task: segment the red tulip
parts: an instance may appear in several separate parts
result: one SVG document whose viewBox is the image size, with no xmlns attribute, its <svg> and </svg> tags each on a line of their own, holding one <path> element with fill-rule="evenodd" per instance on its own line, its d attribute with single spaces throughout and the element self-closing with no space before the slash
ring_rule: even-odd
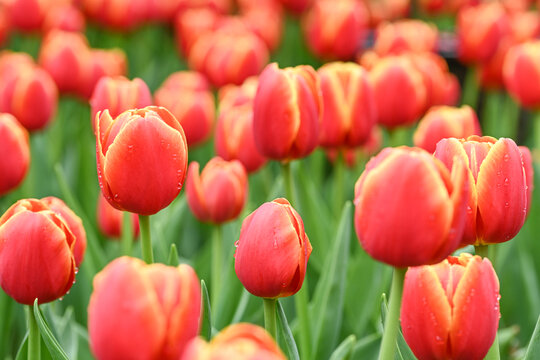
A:
<svg viewBox="0 0 540 360">
<path fill-rule="evenodd" d="M 8 38 L 11 31 L 11 25 L 10 21 L 9 16 L 5 8 L 0 7 L 0 46 L 4 45 L 4 44 Z"/>
<path fill-rule="evenodd" d="M 314 1 L 315 0 L 277 0 L 282 4 L 289 10 L 293 12 L 293 13 L 300 14 L 310 8 L 310 7 Z"/>
<path fill-rule="evenodd" d="M 224 359 L 247 360 L 285 360 L 286 358 L 283 354 L 273 338 L 261 327 L 247 323 L 237 323 L 228 326 L 224 329 L 208 343 L 201 338 L 194 338 L 188 345 L 180 360 L 199 360 L 204 359 L 211 360 Z"/>
<path fill-rule="evenodd" d="M 118 239 L 122 236 L 122 232 L 123 212 L 116 209 L 109 204 L 100 191 L 96 210 L 97 224 L 100 231 L 109 238 Z M 137 214 L 131 214 L 132 234 L 133 232 L 135 239 L 139 233 L 139 222 Z"/>
<path fill-rule="evenodd" d="M 275 298 L 291 296 L 300 290 L 305 276 L 308 261 L 312 248 L 308 238 L 305 232 L 302 219 L 286 199 L 280 198 L 270 202 L 265 203 L 244 219 L 235 255 L 235 271 L 240 281 L 249 292 L 256 296 L 267 298 Z"/>
<path fill-rule="evenodd" d="M 527 195 L 527 215 L 528 215 L 532 201 L 532 193 L 534 189 L 534 172 L 533 161 L 531 151 L 527 147 L 523 146 L 519 146 L 520 151 L 522 155 L 522 158 L 524 167 L 527 186 L 526 185 Z"/>
<path fill-rule="evenodd" d="M 201 311 L 201 292 L 197 276 L 191 266 L 183 264 L 175 268 L 161 264 L 146 265 L 142 260 L 128 257 L 121 257 L 108 264 L 94 279 L 94 288 L 88 308 L 88 330 L 91 350 L 98 360 L 119 359 L 150 359 L 177 360 L 182 354 L 187 343 L 198 334 Z"/>
<path fill-rule="evenodd" d="M 258 78 L 254 76 L 255 77 L 250 77 L 243 82 L 240 86 L 236 85 L 228 85 L 223 87 L 219 89 L 218 95 L 219 103 L 219 111 L 222 112 L 229 110 L 229 108 L 238 106 L 242 106 L 248 104 L 252 104 L 254 100 L 257 90 L 258 84 Z"/>
<path fill-rule="evenodd" d="M 408 52 L 435 52 L 437 49 L 438 32 L 436 27 L 432 24 L 424 22 L 420 20 L 407 19 L 391 22 L 385 22 L 380 24 L 377 28 L 374 49 L 376 53 L 382 56 L 391 55 L 397 55 Z"/>
<path fill-rule="evenodd" d="M 328 63 L 318 70 L 321 87 L 323 103 L 320 144 L 324 147 L 355 147 L 363 144 L 368 140 L 377 119 L 373 91 L 368 79 L 368 75 L 361 66 L 354 63 Z"/>
<path fill-rule="evenodd" d="M 0 79 L 3 83 L 8 80 L 6 79 L 17 74 L 21 68 L 32 67 L 36 64 L 33 59 L 29 54 L 22 52 L 13 52 L 9 50 L 4 50 L 0 52 Z"/>
<path fill-rule="evenodd" d="M 500 317 L 499 302 L 499 281 L 489 259 L 464 253 L 458 257 L 451 257 L 436 265 L 430 266 L 412 267 L 406 272 L 401 310 L 401 324 L 404 338 L 416 357 L 420 359 L 483 359 L 495 339 Z"/>
<path fill-rule="evenodd" d="M 235 160 L 229 162 L 224 160 L 219 157 L 213 157 L 206 165 L 199 176 L 199 163 L 195 161 L 190 164 L 186 184 L 187 198 L 190 209 L 199 221 L 208 222 L 219 224 L 235 219 L 241 212 L 246 202 L 248 189 L 248 181 L 246 171 L 240 162 Z"/>
<path fill-rule="evenodd" d="M 460 140 L 453 138 L 441 140 L 436 146 L 435 156 L 443 162 L 449 169 L 453 167 L 455 162 L 465 161 L 469 166 L 470 171 L 467 177 L 472 189 L 469 197 L 467 211 L 467 222 L 463 238 L 463 244 L 485 245 L 507 241 L 514 237 L 520 230 L 525 220 L 527 213 L 527 181 L 521 151 L 513 140 L 506 138 L 496 139 L 487 136 L 483 137 L 473 136 Z"/>
<path fill-rule="evenodd" d="M 47 11 L 43 24 L 43 28 L 45 33 L 54 29 L 76 32 L 84 32 L 85 28 L 85 18 L 81 11 L 73 4 L 60 4 Z"/>
<path fill-rule="evenodd" d="M 283 17 L 284 17 L 282 9 L 277 4 L 270 0 L 264 6 L 260 1 L 241 12 L 242 21 L 246 24 L 247 28 L 257 35 L 263 40 L 270 51 L 275 50 L 279 45 L 281 40 L 284 20 Z"/>
<path fill-rule="evenodd" d="M 30 161 L 30 149 L 28 132 L 11 114 L 2 113 L 0 116 L 0 154 L 3 154 L 0 158 L 0 193 L 0 197 L 9 192 L 21 184 L 27 173 Z"/>
<path fill-rule="evenodd" d="M 49 7 L 54 4 L 52 0 L 12 0 L 4 2 L 3 6 L 6 6 L 6 10 L 12 27 L 19 30 L 26 31 L 38 31 L 41 27 L 46 13 Z"/>
<path fill-rule="evenodd" d="M 191 49 L 197 40 L 204 34 L 209 31 L 214 31 L 217 27 L 217 25 L 222 16 L 222 15 L 208 8 L 195 8 L 180 12 L 179 12 L 175 19 L 175 35 L 177 46 L 182 52 L 184 56 L 189 57 Z"/>
<path fill-rule="evenodd" d="M 128 31 L 140 25 L 148 17 L 148 1 L 144 0 L 81 0 L 81 5 L 89 17 L 103 25 L 122 31 Z"/>
<path fill-rule="evenodd" d="M 439 106 L 431 108 L 425 116 L 420 121 L 417 129 L 414 134 L 413 141 L 415 146 L 420 147 L 431 153 L 435 151 L 437 143 L 442 139 L 451 137 L 458 138 L 466 138 L 472 135 L 481 135 L 480 125 L 475 112 L 471 107 L 465 105 L 459 108 L 444 106 Z"/>
<path fill-rule="evenodd" d="M 467 180 L 466 164 L 457 160 L 450 173 L 441 162 L 422 149 L 401 147 L 385 149 L 369 161 L 365 170 L 355 185 L 355 226 L 357 235 L 364 250 L 375 259 L 396 267 L 415 266 L 440 262 L 460 246 L 465 223 L 465 212 L 470 190 Z"/>
<path fill-rule="evenodd" d="M 111 205 L 120 210 L 146 215 L 154 214 L 170 204 L 179 193 L 184 181 L 187 165 L 187 142 L 181 126 L 171 113 L 164 108 L 151 106 L 141 109 L 128 110 L 113 119 L 107 110 L 96 115 L 96 147 L 98 176 L 102 192 Z"/>
<path fill-rule="evenodd" d="M 409 12 L 410 8 L 411 0 L 363 0 L 366 4 L 369 10 L 370 16 L 370 21 L 373 28 L 383 21 L 387 21 L 402 18 L 408 17 Z"/>
<path fill-rule="evenodd" d="M 504 60 L 503 70 L 504 82 L 507 90 L 522 106 L 536 109 L 540 107 L 540 67 L 537 65 L 540 58 L 540 41 L 535 40 L 511 47 Z"/>
<path fill-rule="evenodd" d="M 319 133 L 322 111 L 322 101 L 319 80 L 316 72 L 309 65 L 303 65 L 292 68 L 279 69 L 276 63 L 272 63 L 266 67 L 260 76 L 256 95 L 254 101 L 253 117 L 255 142 L 260 152 L 269 158 L 283 160 L 300 158 L 309 155 L 319 143 Z"/>
<path fill-rule="evenodd" d="M 215 109 L 214 98 L 207 81 L 201 74 L 195 72 L 181 71 L 170 75 L 155 93 L 155 101 L 156 105 L 165 107 L 173 113 L 184 129 L 187 140 L 189 146 L 194 146 L 203 142 L 210 136 L 215 116 Z"/>
<path fill-rule="evenodd" d="M 122 50 L 118 49 L 101 50 L 97 49 L 91 49 L 91 74 L 86 85 L 84 87 L 84 97 L 89 98 L 91 97 L 99 80 L 104 76 L 113 77 L 126 76 L 127 72 L 127 59 L 125 54 Z"/>
<path fill-rule="evenodd" d="M 34 199 L 23 199 L 11 206 L 0 219 L 0 285 L 4 291 L 16 301 L 23 304 L 32 305 L 37 297 L 39 304 L 50 302 L 62 297 L 67 293 L 73 284 L 77 270 L 73 250 L 76 239 L 63 219 L 48 207 L 44 202 Z"/>
</svg>

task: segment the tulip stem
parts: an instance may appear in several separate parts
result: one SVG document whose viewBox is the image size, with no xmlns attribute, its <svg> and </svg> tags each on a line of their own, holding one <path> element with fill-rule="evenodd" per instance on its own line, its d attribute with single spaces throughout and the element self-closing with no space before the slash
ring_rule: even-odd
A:
<svg viewBox="0 0 540 360">
<path fill-rule="evenodd" d="M 124 210 L 123 215 L 122 227 L 121 238 L 121 242 L 122 254 L 127 256 L 131 256 L 132 247 L 133 239 L 132 226 L 131 213 Z"/>
<path fill-rule="evenodd" d="M 399 319 L 404 281 L 405 275 L 407 268 L 396 268 L 394 270 L 390 294 L 388 310 L 386 317 L 380 352 L 379 356 L 379 360 L 393 360 L 396 347 L 396 342 L 399 326 Z"/>
<path fill-rule="evenodd" d="M 500 360 L 500 352 L 499 347 L 498 334 L 496 334 L 494 341 L 488 352 L 484 358 L 484 360 Z"/>
<path fill-rule="evenodd" d="M 26 312 L 27 312 L 29 333 L 28 338 L 28 360 L 37 360 L 41 359 L 41 351 L 40 347 L 41 341 L 39 329 L 33 310 L 33 306 L 29 305 L 25 307 Z"/>
<path fill-rule="evenodd" d="M 277 339 L 276 322 L 276 299 L 263 298 L 264 310 L 264 318 L 265 328 L 268 333 L 275 339 Z"/>
<path fill-rule="evenodd" d="M 215 312 L 218 301 L 221 284 L 222 262 L 223 253 L 222 246 L 222 228 L 220 224 L 216 224 L 213 230 L 212 243 L 212 247 L 211 282 L 211 303 L 213 311 Z"/>
<path fill-rule="evenodd" d="M 533 148 L 537 149 L 540 148 L 540 111 L 537 111 L 533 113 L 534 120 L 533 127 L 534 140 L 534 144 Z"/>
<path fill-rule="evenodd" d="M 139 223 L 141 240 L 142 252 L 142 257 L 144 261 L 148 264 L 154 263 L 152 245 L 151 241 L 150 222 L 150 216 L 140 215 L 139 213 Z"/>
<path fill-rule="evenodd" d="M 344 190 L 345 186 L 344 181 L 345 163 L 344 154 L 340 151 L 338 151 L 335 163 L 334 164 L 334 185 L 335 193 L 334 204 L 334 210 L 336 214 L 340 214 L 342 207 L 344 203 Z"/>
<path fill-rule="evenodd" d="M 297 206 L 296 201 L 294 189 L 294 183 L 291 170 L 290 163 L 291 162 L 283 162 L 282 165 L 282 171 L 284 180 L 285 188 L 285 194 L 287 199 L 293 207 Z"/>
<path fill-rule="evenodd" d="M 476 68 L 471 66 L 467 68 L 467 69 L 464 81 L 462 100 L 462 104 L 466 104 L 471 106 L 472 108 L 476 109 L 476 105 L 478 100 L 479 86 L 476 76 Z"/>
<path fill-rule="evenodd" d="M 307 279 L 305 279 L 301 289 L 294 295 L 295 301 L 295 305 L 297 313 L 298 318 L 300 323 L 300 329 L 299 333 L 300 339 L 300 343 L 301 359 L 311 359 L 311 328 L 310 319 L 308 315 L 308 288 Z"/>
<path fill-rule="evenodd" d="M 486 245 L 477 245 L 479 246 L 475 246 L 475 254 L 481 256 L 482 258 L 487 257 L 488 257 L 488 246 Z"/>
</svg>

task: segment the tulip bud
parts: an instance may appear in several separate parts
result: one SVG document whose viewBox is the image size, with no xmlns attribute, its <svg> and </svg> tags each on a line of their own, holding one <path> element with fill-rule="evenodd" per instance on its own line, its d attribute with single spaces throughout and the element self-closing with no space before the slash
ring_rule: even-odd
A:
<svg viewBox="0 0 540 360">
<path fill-rule="evenodd" d="M 210 91 L 210 87 L 207 81 L 201 74 L 195 72 L 181 71 L 170 75 L 155 93 L 155 101 L 156 105 L 165 107 L 176 117 L 184 130 L 188 144 L 188 146 L 194 146 L 203 142 L 210 136 L 215 115 L 215 107 L 213 94 Z"/>
<path fill-rule="evenodd" d="M 244 219 L 235 255 L 235 271 L 240 281 L 251 294 L 265 298 L 275 298 L 291 296 L 300 290 L 303 283 L 308 261 L 312 248 L 309 240 L 305 232 L 302 219 L 286 199 L 281 198 L 265 203 Z"/>
<path fill-rule="evenodd" d="M 396 19 L 409 17 L 408 16 L 410 8 L 411 2 L 410 0 L 365 0 L 367 6 L 369 10 L 370 16 L 370 22 L 373 28 L 377 26 L 377 25 L 383 21 L 388 21 Z"/>
<path fill-rule="evenodd" d="M 6 10 L 12 27 L 16 29 L 28 32 L 29 31 L 35 31 L 41 28 L 45 15 L 48 9 L 52 4 L 53 0 L 12 0 L 10 1 L 3 2 L 3 6 L 6 6 Z"/>
<path fill-rule="evenodd" d="M 463 238 L 463 244 L 484 245 L 503 242 L 510 240 L 519 232 L 525 220 L 527 213 L 527 181 L 521 151 L 513 140 L 506 138 L 496 139 L 486 136 L 482 137 L 472 136 L 460 140 L 453 138 L 441 140 L 436 147 L 435 156 L 439 159 L 450 169 L 456 161 L 465 161 L 469 166 L 470 171 L 467 178 L 472 190 L 469 196 L 467 207 L 467 222 Z"/>
<path fill-rule="evenodd" d="M 281 40 L 284 20 L 283 11 L 277 4 L 272 1 L 268 1 L 264 6 L 257 2 L 256 6 L 252 6 L 248 9 L 242 12 L 242 20 L 250 30 L 262 39 L 270 51 L 274 50 L 278 47 Z"/>
<path fill-rule="evenodd" d="M 47 11 L 43 25 L 43 29 L 45 33 L 54 29 L 75 32 L 84 32 L 85 28 L 85 18 L 81 11 L 73 4 L 60 4 Z"/>
<path fill-rule="evenodd" d="M 435 52 L 437 47 L 438 33 L 437 29 L 435 25 L 418 20 L 410 19 L 406 19 L 393 22 L 386 22 L 382 23 L 377 27 L 376 38 L 374 45 L 375 52 L 381 56 L 392 55 L 397 55 L 408 52 Z"/>
<path fill-rule="evenodd" d="M 116 209 L 109 204 L 101 192 L 100 193 L 96 210 L 97 224 L 100 231 L 109 238 L 115 239 L 119 239 L 122 235 L 123 212 Z M 132 233 L 133 233 L 135 239 L 139 233 L 139 222 L 137 214 L 131 214 Z"/>
<path fill-rule="evenodd" d="M 465 223 L 465 211 L 470 192 L 467 180 L 466 163 L 457 160 L 450 173 L 440 161 L 422 149 L 414 148 L 400 147 L 383 149 L 378 155 L 370 160 L 355 186 L 355 226 L 357 235 L 364 250 L 375 259 L 396 267 L 415 266 L 440 262 L 459 247 Z"/>
<path fill-rule="evenodd" d="M 262 327 L 247 323 L 237 323 L 228 326 L 224 329 L 208 343 L 201 338 L 194 338 L 188 345 L 181 359 L 182 360 L 223 359 L 248 360 L 262 359 L 267 360 L 285 360 L 286 358 L 272 337 Z"/>
<path fill-rule="evenodd" d="M 401 324 L 404 338 L 416 357 L 420 359 L 459 359 L 482 360 L 487 353 L 495 338 L 500 318 L 499 301 L 499 282 L 490 260 L 462 252 L 459 257 L 450 257 L 442 262 L 431 266 L 412 267 L 406 272 L 401 310 Z"/>
<path fill-rule="evenodd" d="M 222 15 L 207 8 L 194 8 L 178 13 L 174 21 L 175 29 L 175 35 L 177 46 L 182 52 L 184 56 L 189 57 L 191 49 L 197 40 L 206 32 L 215 30 Z"/>
<path fill-rule="evenodd" d="M 354 63 L 328 63 L 318 70 L 320 80 L 323 103 L 320 144 L 324 147 L 355 147 L 361 145 L 367 141 L 377 120 L 374 99 L 372 89 L 368 79 L 368 75 L 361 66 Z"/>
<path fill-rule="evenodd" d="M 119 49 L 99 50 L 101 49 L 91 49 L 91 60 L 92 64 L 91 69 L 91 74 L 86 85 L 84 88 L 84 97 L 89 98 L 91 97 L 99 80 L 104 76 L 113 77 L 126 76 L 127 72 L 127 59 L 125 53 Z"/>
<path fill-rule="evenodd" d="M 248 189 L 248 181 L 246 171 L 240 162 L 235 160 L 229 162 L 224 160 L 219 157 L 213 157 L 206 165 L 199 176 L 199 163 L 195 161 L 190 164 L 186 184 L 187 198 L 189 206 L 192 212 L 199 221 L 220 224 L 235 219 L 241 212 L 246 202 Z"/>
<path fill-rule="evenodd" d="M 96 145 L 98 178 L 102 192 L 111 205 L 120 210 L 146 215 L 154 214 L 170 204 L 179 193 L 184 181 L 187 165 L 187 142 L 181 126 L 171 113 L 164 108 L 151 106 L 141 109 L 128 110 L 113 119 L 107 110 L 96 115 Z"/>
<path fill-rule="evenodd" d="M 90 18 L 105 26 L 121 31 L 127 31 L 132 29 L 141 24 L 145 19 L 148 13 L 148 1 L 144 0 L 81 0 L 81 5 Z"/>
<path fill-rule="evenodd" d="M 47 303 L 64 296 L 73 285 L 77 269 L 73 252 L 76 239 L 62 217 L 54 212 L 42 201 L 34 199 L 23 199 L 11 206 L 0 219 L 0 285 L 4 291 L 16 301 L 23 304 L 32 305 L 37 297 L 39 304 Z"/>
<path fill-rule="evenodd" d="M 422 148 L 431 153 L 435 151 L 437 143 L 442 139 L 451 137 L 458 138 L 466 138 L 472 135 L 481 135 L 480 125 L 473 109 L 466 104 L 460 108 L 444 106 L 438 106 L 431 108 L 425 116 L 421 119 L 417 128 L 414 134 L 413 141 L 415 146 Z"/>
<path fill-rule="evenodd" d="M 318 0 L 307 14 L 303 24 L 303 28 L 307 44 L 312 52 L 321 58 L 350 60 L 361 48 L 363 39 L 366 35 L 369 19 L 369 17 L 366 6 L 361 2 L 352 0 L 342 1 Z"/>
<path fill-rule="evenodd" d="M 11 114 L 2 113 L 0 116 L 0 154 L 3 154 L 0 158 L 0 193 L 0 197 L 14 189 L 22 182 L 28 171 L 30 160 L 30 149 L 28 132 Z"/>
<path fill-rule="evenodd" d="M 540 41 L 532 41 L 511 47 L 507 53 L 504 60 L 503 71 L 503 77 L 506 88 L 513 98 L 517 100 L 522 106 L 536 109 L 540 107 L 540 68 L 537 63 L 540 59 Z"/>
<path fill-rule="evenodd" d="M 310 154 L 318 144 L 320 134 L 319 133 L 322 111 L 322 102 L 320 86 L 318 75 L 311 66 L 303 65 L 292 68 L 279 69 L 275 62 L 267 66 L 260 76 L 256 95 L 254 101 L 253 117 L 255 142 L 260 152 L 269 158 L 283 160 L 301 158 Z"/>
<path fill-rule="evenodd" d="M 198 278 L 193 269 L 188 265 L 183 264 L 175 268 L 161 264 L 146 265 L 142 260 L 128 257 L 122 257 L 114 260 L 95 276 L 93 284 L 94 288 L 88 308 L 88 328 L 90 347 L 97 360 L 112 359 L 150 359 L 177 360 L 182 354 L 187 343 L 198 335 L 201 312 L 201 292 Z"/>
<path fill-rule="evenodd" d="M 8 38 L 11 31 L 11 25 L 10 21 L 9 16 L 5 8 L 1 7 L 0 8 L 0 46 L 3 46 Z"/>
</svg>

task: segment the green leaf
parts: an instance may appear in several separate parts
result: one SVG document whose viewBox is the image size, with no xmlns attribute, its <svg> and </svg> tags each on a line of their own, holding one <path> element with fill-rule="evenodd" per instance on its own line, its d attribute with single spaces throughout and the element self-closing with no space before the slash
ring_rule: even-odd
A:
<svg viewBox="0 0 540 360">
<path fill-rule="evenodd" d="M 203 317 L 200 335 L 207 340 L 207 341 L 211 339 L 212 335 L 212 323 L 210 302 L 209 300 L 208 291 L 204 280 L 201 280 L 201 288 L 202 314 Z"/>
<path fill-rule="evenodd" d="M 244 288 L 242 291 L 242 295 L 234 314 L 231 324 L 238 323 L 242 318 L 246 310 L 248 304 L 251 297 L 249 292 Z"/>
<path fill-rule="evenodd" d="M 330 360 L 345 360 L 349 359 L 352 354 L 354 347 L 356 343 L 356 336 L 354 335 L 350 335 L 337 347 L 330 357 Z"/>
<path fill-rule="evenodd" d="M 176 246 L 173 242 L 173 244 L 171 244 L 170 249 L 168 260 L 168 265 L 172 266 L 176 266 L 175 267 L 179 265 L 179 258 Z"/>
<path fill-rule="evenodd" d="M 525 355 L 524 360 L 529 360 L 540 359 L 540 317 L 539 317 L 532 335 Z"/>
<path fill-rule="evenodd" d="M 53 359 L 56 360 L 69 360 L 67 355 L 58 342 L 52 333 L 50 329 L 42 315 L 38 303 L 37 298 L 34 302 L 34 307 L 33 311 L 43 340 Z"/>
<path fill-rule="evenodd" d="M 278 325 L 281 331 L 282 336 L 285 341 L 287 353 L 288 353 L 288 359 L 293 360 L 300 360 L 298 349 L 287 320 L 285 313 L 281 304 L 278 300 L 277 302 L 277 319 Z"/>
<path fill-rule="evenodd" d="M 27 331 L 24 337 L 18 350 L 16 355 L 15 360 L 26 360 L 28 356 L 28 340 L 29 332 Z"/>
<path fill-rule="evenodd" d="M 319 359 L 328 359 L 338 342 L 341 327 L 343 318 L 344 298 L 346 283 L 347 268 L 349 256 L 349 249 L 352 225 L 352 205 L 349 200 L 343 208 L 336 236 L 334 240 L 331 250 L 327 256 L 323 268 L 325 269 L 323 272 L 315 290 L 314 299 L 309 311 L 313 314 L 319 314 L 314 318 L 313 337 L 313 353 Z"/>
<path fill-rule="evenodd" d="M 395 358 L 397 360 L 415 360 L 417 359 L 414 355 L 404 339 L 402 334 L 401 329 L 398 329 L 397 343 L 396 344 L 397 346 Z M 383 293 L 381 297 L 381 325 L 384 330 L 385 319 L 388 311 L 387 305 L 386 294 Z"/>
</svg>

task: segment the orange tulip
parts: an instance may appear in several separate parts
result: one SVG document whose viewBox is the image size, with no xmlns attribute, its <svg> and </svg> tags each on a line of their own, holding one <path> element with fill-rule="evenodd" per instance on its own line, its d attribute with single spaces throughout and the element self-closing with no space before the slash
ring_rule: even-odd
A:
<svg viewBox="0 0 540 360">
<path fill-rule="evenodd" d="M 214 31 L 217 27 L 218 22 L 222 17 L 222 15 L 208 8 L 193 8 L 179 13 L 175 18 L 174 24 L 175 30 L 175 35 L 177 46 L 181 51 L 184 56 L 189 57 L 191 49 L 197 40 L 204 34 L 209 31 Z"/>
<path fill-rule="evenodd" d="M 388 21 L 401 18 L 408 17 L 409 12 L 411 3 L 411 0 L 363 0 L 367 6 L 369 10 L 370 16 L 370 22 L 372 27 L 376 27 L 380 23 L 383 21 Z"/>
<path fill-rule="evenodd" d="M 98 360 L 119 359 L 128 359 L 177 360 L 182 354 L 187 343 L 198 335 L 201 312 L 201 292 L 197 276 L 191 266 L 183 264 L 175 268 L 161 264 L 146 265 L 142 260 L 128 257 L 122 257 L 114 260 L 94 277 L 94 288 L 88 308 L 88 331 L 91 350 Z"/>
<path fill-rule="evenodd" d="M 116 209 L 109 204 L 101 192 L 99 194 L 96 212 L 97 224 L 100 231 L 109 238 L 118 239 L 122 236 L 122 232 L 123 212 Z M 135 238 L 139 235 L 139 222 L 137 214 L 131 214 L 132 232 Z"/>
<path fill-rule="evenodd" d="M 442 262 L 431 266 L 412 267 L 406 272 L 401 310 L 401 323 L 404 339 L 418 359 L 460 359 L 481 360 L 486 355 L 496 336 L 500 316 L 499 303 L 499 281 L 489 259 L 464 253 L 458 257 L 450 257 Z"/>
<path fill-rule="evenodd" d="M 4 113 L 0 113 L 0 154 L 3 154 L 0 158 L 0 193 L 0 197 L 9 192 L 21 184 L 28 171 L 30 160 L 30 149 L 28 132 L 12 115 Z"/>
<path fill-rule="evenodd" d="M 122 50 L 118 49 L 101 50 L 99 49 L 91 49 L 91 74 L 86 85 L 84 87 L 83 93 L 84 97 L 90 99 L 99 80 L 105 76 L 111 77 L 126 76 L 127 72 L 127 58 L 125 54 Z"/>
<path fill-rule="evenodd" d="M 432 52 L 436 51 L 438 36 L 437 28 L 432 24 L 424 22 L 420 20 L 407 19 L 391 22 L 386 22 L 382 23 L 377 27 L 374 48 L 375 52 L 381 56 L 392 55 L 397 55 L 408 52 Z"/>
<path fill-rule="evenodd" d="M 540 41 L 535 40 L 514 46 L 509 50 L 504 60 L 503 71 L 504 83 L 509 93 L 523 106 L 536 109 L 540 107 L 540 67 L 537 65 L 540 58 Z"/>
<path fill-rule="evenodd" d="M 60 4 L 47 11 L 43 24 L 43 30 L 45 33 L 54 29 L 76 32 L 84 32 L 85 28 L 85 19 L 83 14 L 74 4 Z"/>
<path fill-rule="evenodd" d="M 383 149 L 378 155 L 370 160 L 355 186 L 355 228 L 362 247 L 374 259 L 396 267 L 404 267 L 438 263 L 460 247 L 465 221 L 465 211 L 470 192 L 465 163 L 457 160 L 451 172 L 446 169 L 442 163 L 424 150 L 416 148 L 399 147 Z"/>
<path fill-rule="evenodd" d="M 145 0 L 81 0 L 81 5 L 86 13 L 91 19 L 96 21 L 105 26 L 113 28 L 122 31 L 126 31 L 131 30 L 142 23 L 148 17 L 148 8 L 149 2 Z"/>
</svg>

